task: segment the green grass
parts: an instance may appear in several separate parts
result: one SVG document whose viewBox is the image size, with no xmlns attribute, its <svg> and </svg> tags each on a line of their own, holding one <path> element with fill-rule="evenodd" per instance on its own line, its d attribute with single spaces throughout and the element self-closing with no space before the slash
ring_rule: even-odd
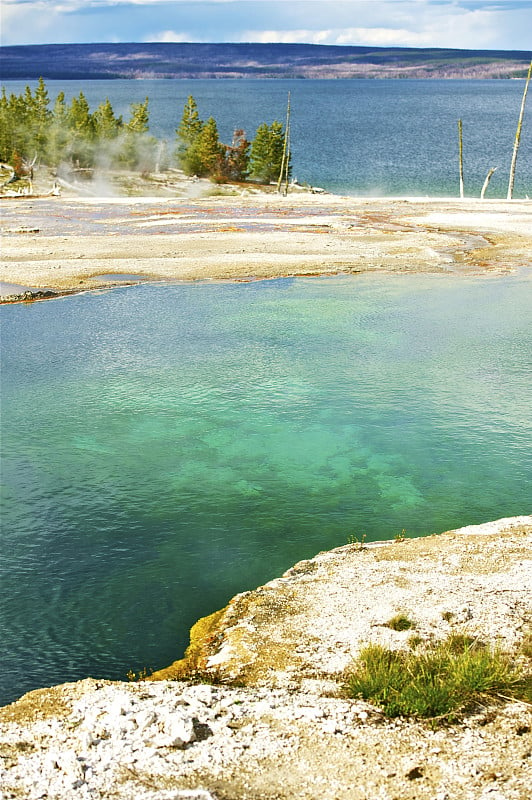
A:
<svg viewBox="0 0 532 800">
<path fill-rule="evenodd" d="M 351 696 L 365 699 L 382 708 L 389 717 L 408 716 L 455 722 L 466 712 L 472 709 L 482 698 L 498 696 L 528 700 L 530 696 L 531 676 L 525 674 L 514 665 L 510 656 L 498 650 L 493 650 L 467 637 L 452 636 L 442 642 L 416 651 L 392 651 L 378 644 L 370 644 L 362 650 L 348 681 L 348 691 Z"/>
<path fill-rule="evenodd" d="M 399 613 L 390 619 L 385 625 L 385 626 L 390 628 L 396 631 L 401 631 L 408 630 L 415 627 L 415 623 L 409 618 L 405 614 Z"/>
<path fill-rule="evenodd" d="M 527 632 L 524 636 L 521 645 L 521 651 L 524 656 L 532 660 L 532 632 Z"/>
</svg>

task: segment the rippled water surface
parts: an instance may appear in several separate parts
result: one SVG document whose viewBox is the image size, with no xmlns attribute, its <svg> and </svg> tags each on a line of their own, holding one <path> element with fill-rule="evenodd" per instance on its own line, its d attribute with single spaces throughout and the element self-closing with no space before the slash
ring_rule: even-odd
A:
<svg viewBox="0 0 532 800">
<path fill-rule="evenodd" d="M 390 538 L 403 529 L 415 536 L 528 511 L 527 421 L 530 284 L 525 274 L 505 277 L 389 276 L 285 280 L 244 284 L 142 285 L 41 303 L 2 307 L 4 502 L 0 593 L 1 701 L 6 702 L 27 689 L 90 675 L 119 679 L 129 668 L 160 667 L 180 656 L 194 620 L 223 606 L 233 594 L 269 580 L 299 559 L 347 542 L 348 537 Z"/>
</svg>

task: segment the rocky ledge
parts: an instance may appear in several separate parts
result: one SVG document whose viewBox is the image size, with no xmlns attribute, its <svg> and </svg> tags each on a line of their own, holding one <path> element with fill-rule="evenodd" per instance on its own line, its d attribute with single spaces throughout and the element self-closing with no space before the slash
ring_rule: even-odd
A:
<svg viewBox="0 0 532 800">
<path fill-rule="evenodd" d="M 281 577 L 256 590 L 236 596 L 225 609 L 197 623 L 185 658 L 143 682 L 126 684 L 91 680 L 35 691 L 0 711 L 0 798 L 59 799 L 137 798 L 141 800 L 296 800 L 526 800 L 532 780 L 532 710 L 528 704 L 504 699 L 487 701 L 458 724 L 436 727 L 410 719 L 387 720 L 377 708 L 342 694 L 345 672 L 366 642 L 380 642 L 391 648 L 406 648 L 413 630 L 395 631 L 386 625 L 397 613 L 410 617 L 420 640 L 438 641 L 452 632 L 463 633 L 517 654 L 532 625 L 532 517 L 518 517 L 423 538 L 366 544 L 355 542 L 298 564 Z M 212 683 L 190 683 L 191 677 Z"/>
<path fill-rule="evenodd" d="M 26 302 L 32 302 L 38 300 L 48 299 L 59 296 L 57 292 L 49 290 L 28 290 L 20 293 L 9 294 L 5 295 L 0 295 L 0 304 L 8 304 Z"/>
</svg>

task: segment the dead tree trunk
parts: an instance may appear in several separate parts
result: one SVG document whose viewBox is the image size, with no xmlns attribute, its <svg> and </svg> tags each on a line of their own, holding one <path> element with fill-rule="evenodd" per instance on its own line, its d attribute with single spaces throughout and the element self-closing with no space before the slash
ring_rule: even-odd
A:
<svg viewBox="0 0 532 800">
<path fill-rule="evenodd" d="M 515 176 L 515 172 L 517 157 L 519 146 L 526 99 L 528 88 L 532 73 L 532 62 L 531 60 L 529 67 L 527 78 L 525 84 L 518 123 L 514 144 L 509 180 L 507 196 L 507 200 L 511 200 L 513 196 L 513 191 Z"/>
<path fill-rule="evenodd" d="M 460 198 L 463 199 L 464 197 L 464 188 L 463 165 L 463 153 L 462 130 L 462 121 L 460 118 L 458 121 L 458 134 L 459 156 L 459 166 L 460 188 Z"/>
<path fill-rule="evenodd" d="M 285 160 L 285 182 L 284 195 L 286 196 L 288 192 L 289 179 L 290 165 L 290 151 L 291 129 L 290 120 L 288 117 L 288 123 L 286 141 L 286 146 L 287 152 Z"/>
<path fill-rule="evenodd" d="M 492 167 L 489 171 L 484 182 L 481 192 L 480 199 L 484 199 L 485 194 L 492 176 L 497 169 L 497 167 Z"/>
<path fill-rule="evenodd" d="M 287 108 L 284 140 L 283 145 L 283 149 L 280 172 L 277 184 L 277 190 L 279 193 L 284 179 L 285 185 L 284 193 L 286 196 L 288 189 L 288 178 L 290 154 L 289 153 L 290 126 L 291 100 L 290 91 L 288 93 Z"/>
<path fill-rule="evenodd" d="M 0 169 L 4 170 L 10 173 L 9 178 L 5 181 L 3 185 L 6 185 L 12 182 L 15 182 L 16 178 L 15 171 L 14 167 L 7 163 L 1 162 L 0 165 Z"/>
</svg>

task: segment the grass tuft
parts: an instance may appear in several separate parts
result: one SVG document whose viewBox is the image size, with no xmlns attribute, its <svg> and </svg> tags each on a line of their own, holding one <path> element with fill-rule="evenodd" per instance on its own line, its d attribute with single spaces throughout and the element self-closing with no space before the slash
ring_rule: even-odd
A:
<svg viewBox="0 0 532 800">
<path fill-rule="evenodd" d="M 457 720 L 484 696 L 500 696 L 527 700 L 530 690 L 530 676 L 523 675 L 514 665 L 509 655 L 497 650 L 492 650 L 467 637 L 452 636 L 442 642 L 429 646 L 421 651 L 393 651 L 377 644 L 371 644 L 364 648 L 348 680 L 348 689 L 351 696 L 365 699 L 381 707 L 389 717 L 410 716 L 453 722 Z"/>
<path fill-rule="evenodd" d="M 532 632 L 527 632 L 524 636 L 521 645 L 521 651 L 523 655 L 527 658 L 532 659 Z"/>
<path fill-rule="evenodd" d="M 400 613 L 392 617 L 387 623 L 386 621 L 385 626 L 392 629 L 396 631 L 402 631 L 411 629 L 415 627 L 415 623 L 404 614 Z"/>
</svg>

